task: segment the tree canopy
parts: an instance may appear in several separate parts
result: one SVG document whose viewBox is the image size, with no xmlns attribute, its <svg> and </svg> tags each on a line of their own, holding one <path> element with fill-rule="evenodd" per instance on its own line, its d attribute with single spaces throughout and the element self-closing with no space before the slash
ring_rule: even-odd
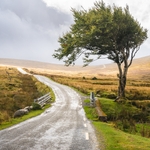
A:
<svg viewBox="0 0 150 150">
<path fill-rule="evenodd" d="M 133 18 L 129 11 L 129 7 L 127 6 L 124 8 L 118 7 L 114 5 L 111 7 L 110 5 L 106 6 L 104 1 L 94 3 L 94 7 L 88 10 L 79 10 L 72 9 L 73 14 L 75 23 L 71 26 L 70 31 L 65 34 L 59 38 L 59 42 L 61 46 L 58 50 L 55 50 L 55 54 L 53 56 L 58 59 L 62 59 L 65 58 L 65 64 L 70 65 L 84 53 L 84 64 L 87 65 L 94 60 L 89 58 L 92 55 L 96 55 L 99 60 L 102 55 L 106 55 L 108 59 L 110 59 L 116 63 L 122 63 L 125 57 L 132 59 L 138 51 L 140 46 L 144 41 L 147 37 L 147 30 L 142 28 L 138 21 Z M 131 65 L 131 63 L 128 64 Z"/>
<path fill-rule="evenodd" d="M 136 19 L 130 14 L 128 5 L 124 8 L 118 7 L 114 4 L 113 6 L 107 5 L 102 1 L 94 3 L 94 7 L 88 10 L 83 10 L 85 9 L 80 10 L 72 9 L 73 14 L 74 18 L 74 24 L 70 27 L 70 31 L 69 31 L 61 37 L 59 38 L 60 48 L 56 50 L 53 56 L 59 60 L 64 59 L 64 61 L 67 66 L 74 63 L 80 56 L 84 56 L 83 58 L 83 62 L 85 66 L 94 61 L 95 60 L 99 59 L 103 56 L 105 56 L 109 59 L 116 63 L 118 67 L 119 73 L 118 77 L 120 82 L 119 89 L 119 95 L 124 96 L 124 88 L 125 90 L 127 72 L 129 67 L 132 63 L 134 57 L 138 51 L 141 45 L 147 38 L 147 29 L 144 29 Z"/>
</svg>

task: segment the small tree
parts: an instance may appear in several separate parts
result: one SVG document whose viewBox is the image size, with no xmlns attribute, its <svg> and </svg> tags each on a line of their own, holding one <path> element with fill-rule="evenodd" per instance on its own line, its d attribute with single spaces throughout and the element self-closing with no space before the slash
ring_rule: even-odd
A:
<svg viewBox="0 0 150 150">
<path fill-rule="evenodd" d="M 93 8 L 88 10 L 79 10 L 72 9 L 73 14 L 75 23 L 71 26 L 70 31 L 65 34 L 59 38 L 59 42 L 61 47 L 57 50 L 56 49 L 53 56 L 59 60 L 65 58 L 64 62 L 67 66 L 74 63 L 74 61 L 78 59 L 81 55 L 84 55 L 83 61 L 85 66 L 94 61 L 100 58 L 105 55 L 109 59 L 116 63 L 119 71 L 118 76 L 119 80 L 118 95 L 118 99 L 125 99 L 125 89 L 126 85 L 128 68 L 131 66 L 133 59 L 138 51 L 141 45 L 147 38 L 147 29 L 143 29 L 140 25 L 138 21 L 133 18 L 129 11 L 128 5 L 124 9 L 115 5 L 111 6 L 110 5 L 106 6 L 104 2 L 102 1 L 95 3 Z M 95 58 L 91 58 L 92 55 L 95 55 Z"/>
</svg>

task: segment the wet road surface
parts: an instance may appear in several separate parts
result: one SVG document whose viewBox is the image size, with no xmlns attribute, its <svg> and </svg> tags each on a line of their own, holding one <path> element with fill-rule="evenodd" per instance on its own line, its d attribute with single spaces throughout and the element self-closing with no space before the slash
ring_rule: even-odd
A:
<svg viewBox="0 0 150 150">
<path fill-rule="evenodd" d="M 95 134 L 93 129 L 90 123 L 86 118 L 82 106 L 82 102 L 80 97 L 75 91 L 68 87 L 57 83 L 52 81 L 46 77 L 38 75 L 34 75 L 38 80 L 51 87 L 54 92 L 56 97 L 56 101 L 51 108 L 47 109 L 44 113 L 39 116 L 33 118 L 23 122 L 19 124 L 4 130 L 0 130 L 0 150 L 97 150 L 97 142 Z"/>
</svg>

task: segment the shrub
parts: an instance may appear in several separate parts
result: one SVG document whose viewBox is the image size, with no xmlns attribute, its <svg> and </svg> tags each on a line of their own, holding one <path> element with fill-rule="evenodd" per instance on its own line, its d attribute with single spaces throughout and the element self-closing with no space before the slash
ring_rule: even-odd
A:
<svg viewBox="0 0 150 150">
<path fill-rule="evenodd" d="M 93 77 L 92 80 L 97 80 L 97 78 L 95 77 Z"/>
<path fill-rule="evenodd" d="M 109 93 L 107 96 L 107 98 L 114 99 L 118 96 L 114 93 Z"/>
<path fill-rule="evenodd" d="M 32 106 L 33 108 L 31 109 L 36 110 L 41 110 L 42 108 L 40 107 L 42 106 L 37 103 L 33 103 Z"/>
</svg>

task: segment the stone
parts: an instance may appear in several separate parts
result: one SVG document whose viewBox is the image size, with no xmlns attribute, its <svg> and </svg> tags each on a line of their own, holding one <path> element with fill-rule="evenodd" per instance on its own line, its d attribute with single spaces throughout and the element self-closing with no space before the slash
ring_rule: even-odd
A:
<svg viewBox="0 0 150 150">
<path fill-rule="evenodd" d="M 26 114 L 28 114 L 29 111 L 28 110 L 24 108 L 25 109 L 20 109 L 15 112 L 14 114 L 14 118 L 20 117 Z"/>
</svg>

